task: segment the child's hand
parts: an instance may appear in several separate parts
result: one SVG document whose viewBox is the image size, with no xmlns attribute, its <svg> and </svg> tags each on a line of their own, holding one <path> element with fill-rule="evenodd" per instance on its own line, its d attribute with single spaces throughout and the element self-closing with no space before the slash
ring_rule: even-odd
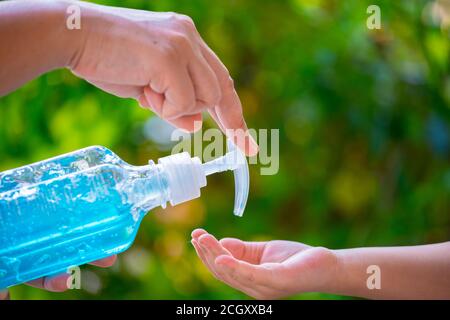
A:
<svg viewBox="0 0 450 320">
<path fill-rule="evenodd" d="M 62 292 L 68 290 L 67 284 L 67 280 L 70 275 L 64 273 L 58 275 L 40 278 L 35 280 L 33 280 L 25 284 L 38 288 L 43 289 L 53 292 Z M 114 255 L 94 262 L 90 263 L 95 266 L 104 268 L 111 267 L 115 262 L 117 257 L 118 256 Z M 9 295 L 8 290 L 0 290 L 0 300 L 9 299 Z"/>
<path fill-rule="evenodd" d="M 237 289 L 257 299 L 270 299 L 279 298 L 302 292 L 322 291 L 334 281 L 337 264 L 337 259 L 333 251 L 322 247 L 313 247 L 300 243 L 288 241 L 245 242 L 238 239 L 226 238 L 219 241 L 212 235 L 201 229 L 197 229 L 192 232 L 192 242 L 198 255 L 209 270 L 214 274 L 216 278 Z"/>
</svg>

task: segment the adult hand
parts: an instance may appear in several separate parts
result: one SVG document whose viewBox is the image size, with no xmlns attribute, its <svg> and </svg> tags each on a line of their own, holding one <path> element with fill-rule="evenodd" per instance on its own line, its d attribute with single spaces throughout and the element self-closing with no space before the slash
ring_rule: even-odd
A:
<svg viewBox="0 0 450 320">
<path fill-rule="evenodd" d="M 26 283 L 28 285 L 38 288 L 47 290 L 53 292 L 62 292 L 68 290 L 67 281 L 70 275 L 64 273 L 58 275 L 40 278 Z M 104 268 L 111 267 L 115 262 L 117 257 L 118 256 L 114 255 L 91 263 L 92 265 Z M 2 290 L 0 293 L 0 300 L 9 299 L 9 294 L 8 290 Z"/>
<path fill-rule="evenodd" d="M 153 12 L 110 7 L 81 3 L 82 27 L 81 45 L 71 62 L 70 67 L 74 73 L 100 88 L 117 96 L 137 99 L 143 107 L 150 108 L 162 118 L 187 131 L 195 131 L 202 120 L 202 111 L 208 110 L 222 130 L 240 130 L 234 138 L 238 145 L 249 155 L 257 154 L 258 147 L 247 132 L 247 128 L 243 115 L 241 103 L 234 87 L 233 81 L 227 69 L 216 55 L 201 38 L 191 18 L 182 14 Z"/>
<path fill-rule="evenodd" d="M 52 1 L 9 1 L 0 3 L 0 90 L 0 95 L 8 93 L 34 77 L 56 68 L 67 67 L 75 74 L 107 92 L 120 97 L 137 99 L 143 107 L 150 108 L 162 118 L 187 131 L 198 129 L 202 119 L 202 111 L 209 111 L 222 130 L 248 155 L 256 155 L 258 146 L 248 133 L 240 101 L 228 71 L 221 61 L 206 44 L 197 31 L 192 19 L 184 15 L 173 13 L 163 13 L 104 6 L 78 1 L 56 0 Z M 66 26 L 71 17 L 68 8 L 78 8 L 80 15 L 80 28 L 71 29 Z"/>
</svg>

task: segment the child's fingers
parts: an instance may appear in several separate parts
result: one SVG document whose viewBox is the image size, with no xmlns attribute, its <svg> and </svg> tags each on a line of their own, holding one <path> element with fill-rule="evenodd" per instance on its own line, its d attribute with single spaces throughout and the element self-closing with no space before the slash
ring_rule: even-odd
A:
<svg viewBox="0 0 450 320">
<path fill-rule="evenodd" d="M 199 228 L 198 228 L 194 230 L 193 230 L 191 234 L 191 236 L 194 240 L 198 240 L 199 237 L 204 234 L 207 234 L 207 231 L 203 229 Z"/>
<path fill-rule="evenodd" d="M 252 290 L 251 286 L 246 285 L 244 284 L 236 278 L 235 274 L 235 270 L 228 266 L 224 265 L 220 265 L 215 262 L 214 263 L 216 268 L 221 275 L 224 282 L 238 290 L 243 291 L 247 293 L 248 289 Z"/>
<path fill-rule="evenodd" d="M 211 261 L 207 258 L 207 254 L 206 249 L 201 246 L 198 241 L 198 238 L 203 235 L 208 233 L 203 229 L 198 228 L 200 229 L 195 229 L 191 234 L 192 238 L 191 242 L 195 249 L 197 254 L 207 268 L 217 277 L 217 274 L 216 274 L 214 269 L 211 264 Z"/>
<path fill-rule="evenodd" d="M 205 251 L 194 239 L 192 242 L 200 258 L 214 276 L 219 280 L 236 289 L 245 293 L 250 296 L 254 297 L 258 294 L 256 290 L 254 290 L 250 287 L 244 285 L 230 276 L 230 272 L 224 272 L 218 268 L 214 262 L 209 259 L 205 257 Z"/>
<path fill-rule="evenodd" d="M 244 272 L 244 276 L 239 271 L 239 269 L 233 269 L 233 265 L 225 265 L 217 264 L 216 261 L 218 257 L 228 257 L 235 260 L 231 255 L 229 251 L 223 247 L 219 241 L 213 236 L 203 230 L 195 232 L 194 236 L 198 236 L 198 242 L 193 240 L 195 246 L 198 246 L 198 251 L 202 250 L 201 257 L 202 260 L 211 272 L 220 280 L 234 288 L 243 292 L 252 297 L 259 298 L 269 295 L 270 289 L 257 283 L 252 282 Z"/>
<path fill-rule="evenodd" d="M 198 239 L 201 236 L 208 233 L 205 230 L 201 229 L 195 229 L 191 234 L 192 238 L 191 242 L 195 249 L 197 253 L 197 254 L 206 266 L 212 271 L 210 266 L 209 265 L 206 255 L 206 250 L 199 244 Z"/>
<path fill-rule="evenodd" d="M 205 257 L 209 266 L 209 268 L 214 274 L 217 278 L 223 280 L 222 274 L 218 271 L 216 267 L 215 260 L 219 255 L 231 255 L 227 250 L 223 248 L 215 237 L 207 233 L 202 235 L 198 238 L 198 242 L 201 248 L 203 249 Z"/>
<path fill-rule="evenodd" d="M 256 285 L 272 287 L 272 281 L 273 277 L 272 275 L 272 271 L 263 267 L 259 265 L 255 265 L 248 263 L 244 261 L 238 260 L 231 256 L 223 255 L 218 257 L 215 261 L 217 268 L 225 267 L 225 269 L 232 272 L 233 278 L 245 285 Z"/>
<path fill-rule="evenodd" d="M 231 256 L 231 253 L 221 245 L 221 243 L 212 235 L 201 229 L 197 229 L 191 234 L 195 239 L 193 244 L 199 248 L 196 250 L 201 252 L 200 256 L 202 260 L 211 272 L 219 279 L 240 290 L 244 290 L 246 287 L 240 284 L 239 281 L 235 281 L 231 276 L 230 278 L 230 273 L 224 273 L 222 269 L 218 268 L 218 266 L 215 262 L 217 257 L 226 255 L 227 256 Z"/>
<path fill-rule="evenodd" d="M 217 272 L 216 267 L 214 262 L 216 257 L 218 253 L 214 252 L 217 251 L 221 252 L 220 249 L 216 248 L 210 248 L 216 246 L 214 239 L 210 234 L 205 234 L 203 235 L 199 237 L 197 242 L 202 251 L 203 252 L 206 263 L 211 272 L 215 275 L 216 278 L 221 279 L 222 279 L 221 275 Z"/>
<path fill-rule="evenodd" d="M 260 264 L 263 253 L 267 242 L 246 242 L 239 239 L 233 238 L 224 238 L 219 241 L 221 245 L 231 253 L 236 259 L 245 261 L 252 264 Z"/>
<path fill-rule="evenodd" d="M 215 264 L 211 265 L 210 261 L 205 256 L 205 250 L 200 246 L 196 240 L 191 241 L 196 251 L 198 256 L 199 256 L 203 263 L 214 276 L 219 280 L 225 283 L 234 288 L 243 292 L 252 297 L 256 297 L 258 293 L 254 289 L 250 288 L 243 287 L 240 283 L 233 279 L 226 273 L 218 274 Z"/>
<path fill-rule="evenodd" d="M 209 234 L 202 234 L 198 239 L 199 244 L 207 249 L 207 250 L 213 257 L 213 261 L 220 255 L 231 255 L 231 253 L 222 246 L 219 242 L 213 235 Z"/>
<path fill-rule="evenodd" d="M 197 229 L 192 232 L 192 243 L 200 258 L 210 271 L 219 279 L 232 287 L 245 293 L 250 296 L 260 299 L 270 297 L 279 290 L 273 288 L 272 275 L 272 271 L 265 267 L 258 265 L 265 247 L 265 242 L 244 242 L 238 239 L 233 239 L 229 238 L 218 241 L 213 235 L 209 234 L 203 229 Z M 243 258 L 255 264 L 248 263 L 247 261 L 239 261 L 239 257 Z"/>
<path fill-rule="evenodd" d="M 233 238 L 224 238 L 219 241 L 221 245 L 225 248 L 237 259 L 242 259 L 245 253 L 245 243 L 239 239 Z"/>
<path fill-rule="evenodd" d="M 196 240 L 192 240 L 191 242 L 194 247 L 197 254 L 207 269 L 218 279 L 220 279 L 220 277 L 213 266 L 207 258 L 206 259 L 205 251 L 198 243 Z"/>
<path fill-rule="evenodd" d="M 250 296 L 259 299 L 264 299 L 271 296 L 274 291 L 273 289 L 265 286 L 260 285 L 242 278 L 236 270 L 225 264 L 216 264 L 216 269 L 221 273 L 223 281 L 236 289 L 241 291 Z"/>
<path fill-rule="evenodd" d="M 191 243 L 193 246 L 198 256 L 202 261 L 203 262 L 205 263 L 205 258 L 203 253 L 201 249 L 196 240 L 192 239 L 191 242 Z"/>
</svg>

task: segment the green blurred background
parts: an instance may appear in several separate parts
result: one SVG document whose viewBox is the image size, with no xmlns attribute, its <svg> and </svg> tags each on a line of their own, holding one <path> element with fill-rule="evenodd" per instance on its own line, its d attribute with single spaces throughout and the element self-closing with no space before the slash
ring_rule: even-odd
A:
<svg viewBox="0 0 450 320">
<path fill-rule="evenodd" d="M 144 219 L 134 245 L 119 257 L 118 263 L 110 270 L 83 266 L 83 289 L 56 294 L 21 285 L 11 289 L 13 299 L 223 299 L 247 297 L 216 281 L 201 264 L 190 244 L 190 232 L 197 227 L 204 227 L 218 237 L 232 236 L 250 240 L 288 239 L 333 248 L 394 245 L 412 245 L 450 240 L 450 117 L 449 34 L 450 14 L 448 1 L 396 0 L 291 0 L 287 1 L 241 0 L 152 0 L 111 0 L 98 3 L 158 11 L 175 11 L 191 16 L 205 40 L 226 64 L 235 80 L 249 126 L 255 128 L 280 128 L 280 171 L 274 176 L 261 176 L 258 164 L 251 166 L 251 187 L 247 211 L 242 219 L 232 216 L 234 190 L 232 174 L 217 175 L 210 180 L 200 199 L 175 207 L 153 211 Z M 5 170 L 91 145 L 105 145 L 131 164 L 141 165 L 170 153 L 170 146 L 159 143 L 158 122 L 149 119 L 154 115 L 138 107 L 137 102 L 112 96 L 75 77 L 66 69 L 44 75 L 0 100 L 0 170 Z M 382 30 L 369 30 L 366 26 L 367 8 L 372 3 L 381 7 Z M 343 298 L 314 293 L 301 295 L 293 298 Z M 215 125 L 208 118 L 206 127 Z"/>
</svg>

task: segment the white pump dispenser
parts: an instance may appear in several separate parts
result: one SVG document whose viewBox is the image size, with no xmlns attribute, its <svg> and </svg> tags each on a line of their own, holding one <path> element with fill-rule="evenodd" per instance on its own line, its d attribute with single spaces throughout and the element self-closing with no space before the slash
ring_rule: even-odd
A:
<svg viewBox="0 0 450 320">
<path fill-rule="evenodd" d="M 168 156 L 158 160 L 158 164 L 166 171 L 169 190 L 169 200 L 172 206 L 180 203 L 200 197 L 200 189 L 207 185 L 206 176 L 216 173 L 230 170 L 234 171 L 235 187 L 234 215 L 238 216 L 242 216 L 246 205 L 249 189 L 249 174 L 247 160 L 243 153 L 231 142 L 227 141 L 228 152 L 223 156 L 202 164 L 198 157 L 190 157 L 189 153 L 185 152 Z"/>
</svg>

